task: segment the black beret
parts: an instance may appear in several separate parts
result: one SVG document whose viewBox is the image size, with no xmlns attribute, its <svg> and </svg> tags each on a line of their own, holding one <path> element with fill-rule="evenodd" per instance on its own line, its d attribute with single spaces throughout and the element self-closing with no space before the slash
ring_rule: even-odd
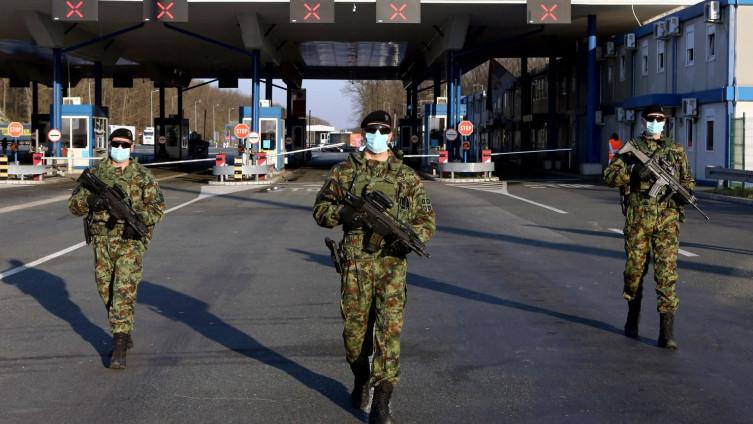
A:
<svg viewBox="0 0 753 424">
<path fill-rule="evenodd" d="M 375 125 L 380 125 L 390 127 L 392 126 L 392 121 L 391 116 L 387 112 L 380 110 L 369 113 L 364 119 L 361 124 L 362 129 Z"/>
<path fill-rule="evenodd" d="M 660 114 L 665 115 L 665 113 L 661 105 L 658 105 L 654 104 L 656 105 L 651 105 L 645 108 L 642 112 L 641 117 L 645 118 L 652 114 Z"/>
<path fill-rule="evenodd" d="M 132 143 L 134 139 L 132 133 L 129 129 L 123 128 L 118 128 L 110 134 L 109 139 L 111 141 L 115 138 L 124 138 L 130 140 Z"/>
</svg>

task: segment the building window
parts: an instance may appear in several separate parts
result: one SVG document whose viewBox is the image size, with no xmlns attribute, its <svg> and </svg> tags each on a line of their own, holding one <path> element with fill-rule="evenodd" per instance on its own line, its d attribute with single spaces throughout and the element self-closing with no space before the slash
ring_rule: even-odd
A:
<svg viewBox="0 0 753 424">
<path fill-rule="evenodd" d="M 620 55 L 619 64 L 619 78 L 620 82 L 625 81 L 626 61 L 626 57 L 624 53 L 624 52 Z"/>
<path fill-rule="evenodd" d="M 707 24 L 707 37 L 706 56 L 706 60 L 709 62 L 715 60 L 715 42 L 716 44 L 715 36 L 715 32 L 716 24 Z"/>
<path fill-rule="evenodd" d="M 666 59 L 665 50 L 665 40 L 657 40 L 657 73 L 663 73 L 665 70 L 665 57 Z"/>
<path fill-rule="evenodd" d="M 685 62 L 686 66 L 692 66 L 694 63 L 695 54 L 694 47 L 694 26 L 688 25 L 686 28 L 685 36 L 686 58 Z"/>
<path fill-rule="evenodd" d="M 611 84 L 613 79 L 613 67 L 612 65 L 608 65 L 607 70 L 607 83 Z"/>
<path fill-rule="evenodd" d="M 692 119 L 688 119 L 684 122 L 686 122 L 686 143 L 688 150 L 692 151 L 694 143 L 693 142 L 693 130 L 694 124 Z"/>
<path fill-rule="evenodd" d="M 649 64 L 648 66 L 649 61 L 648 52 L 648 40 L 643 40 L 641 43 L 641 76 L 648 76 Z"/>
<path fill-rule="evenodd" d="M 713 151 L 714 149 L 714 121 L 712 120 L 707 120 L 706 123 L 706 151 Z"/>
</svg>

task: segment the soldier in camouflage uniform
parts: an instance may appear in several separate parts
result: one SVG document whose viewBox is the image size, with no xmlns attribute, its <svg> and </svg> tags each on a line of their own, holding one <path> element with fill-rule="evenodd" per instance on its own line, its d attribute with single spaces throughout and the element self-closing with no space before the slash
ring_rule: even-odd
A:
<svg viewBox="0 0 753 424">
<path fill-rule="evenodd" d="M 317 196 L 314 208 L 314 218 L 320 226 L 331 228 L 341 224 L 344 228 L 343 248 L 346 260 L 341 279 L 341 311 L 345 322 L 343 335 L 347 360 L 354 374 L 354 386 L 351 398 L 354 407 L 364 409 L 369 405 L 369 387 L 375 387 L 370 417 L 370 423 L 390 423 L 389 401 L 394 386 L 399 380 L 400 335 L 403 323 L 406 292 L 407 248 L 398 245 L 386 246 L 380 241 L 374 246 L 374 239 L 362 226 L 356 212 L 341 203 L 326 183 Z M 429 198 L 418 176 L 389 150 L 388 145 L 391 138 L 391 118 L 386 112 L 378 111 L 368 115 L 361 124 L 366 142 L 366 151 L 355 153 L 331 170 L 327 180 L 334 179 L 357 196 L 374 191 L 381 191 L 393 201 L 394 205 L 390 213 L 402 221 L 411 225 L 422 241 L 427 242 L 435 232 L 435 215 Z M 375 351 L 371 370 L 368 361 L 375 343 Z"/>
<path fill-rule="evenodd" d="M 126 351 L 133 346 L 131 335 L 133 325 L 137 291 L 142 275 L 142 259 L 155 226 L 164 215 L 164 199 L 157 183 L 150 171 L 129 156 L 133 147 L 133 136 L 128 129 L 118 129 L 110 135 L 110 160 L 103 160 L 91 171 L 108 186 L 118 186 L 127 196 L 127 201 L 149 229 L 145 239 L 138 239 L 138 235 L 129 234 L 123 221 L 117 221 L 114 226 L 108 228 L 109 215 L 101 199 L 80 186 L 75 189 L 68 205 L 71 212 L 79 216 L 85 216 L 84 225 L 88 225 L 94 252 L 95 264 L 95 279 L 99 293 L 106 307 L 113 338 L 113 348 L 110 369 L 123 369 L 126 365 Z"/>
<path fill-rule="evenodd" d="M 658 346 L 677 350 L 677 344 L 673 336 L 673 321 L 679 302 L 676 292 L 677 272 L 677 257 L 679 246 L 679 223 L 684 221 L 684 200 L 678 196 L 650 198 L 648 192 L 654 182 L 653 175 L 631 154 L 617 155 L 604 172 L 604 181 L 611 187 L 619 187 L 623 195 L 626 217 L 624 240 L 627 259 L 624 274 L 624 297 L 628 302 L 628 314 L 625 326 L 625 336 L 637 338 L 643 287 L 643 277 L 647 274 L 649 255 L 653 251 L 658 309 L 660 315 L 660 331 Z M 662 160 L 674 171 L 674 175 L 681 184 L 691 192 L 695 185 L 684 149 L 662 133 L 666 117 L 661 107 L 655 105 L 645 109 L 642 114 L 646 131 L 639 137 L 631 141 L 637 148 L 649 156 Z"/>
</svg>

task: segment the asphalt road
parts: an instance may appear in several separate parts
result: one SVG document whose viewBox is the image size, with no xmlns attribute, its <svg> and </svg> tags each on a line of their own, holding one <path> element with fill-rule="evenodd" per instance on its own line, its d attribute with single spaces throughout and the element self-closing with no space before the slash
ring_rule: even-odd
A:
<svg viewBox="0 0 753 424">
<path fill-rule="evenodd" d="M 403 339 L 402 378 L 392 402 L 395 418 L 405 423 L 668 423 L 750 422 L 753 415 L 753 241 L 753 208 L 716 201 L 701 202 L 713 221 L 707 223 L 691 210 L 682 229 L 679 293 L 681 303 L 675 332 L 681 349 L 674 353 L 654 347 L 659 325 L 649 279 L 639 341 L 622 336 L 626 306 L 621 297 L 622 220 L 614 191 L 586 180 L 524 180 L 501 185 L 469 184 L 461 187 L 426 181 L 437 212 L 439 231 L 429 245 L 432 259 L 410 258 L 407 318 Z M 244 187 L 228 190 L 206 189 L 206 177 L 172 171 L 157 171 L 171 212 L 158 227 L 146 257 L 144 281 L 140 287 L 134 347 L 124 372 L 105 368 L 110 345 L 104 309 L 95 291 L 90 247 L 65 250 L 82 242 L 81 220 L 68 214 L 64 201 L 74 184 L 0 188 L 0 352 L 0 423 L 206 423 L 290 423 L 295 422 L 346 423 L 363 421 L 364 415 L 348 408 L 351 374 L 343 359 L 338 281 L 322 239 L 339 233 L 317 227 L 311 217 L 311 205 L 326 169 L 302 170 L 274 190 Z"/>
</svg>

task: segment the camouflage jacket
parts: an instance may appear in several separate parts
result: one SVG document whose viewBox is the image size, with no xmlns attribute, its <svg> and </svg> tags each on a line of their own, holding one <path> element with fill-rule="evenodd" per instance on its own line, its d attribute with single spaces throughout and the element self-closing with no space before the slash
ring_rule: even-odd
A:
<svg viewBox="0 0 753 424">
<path fill-rule="evenodd" d="M 124 169 L 114 167 L 108 159 L 102 160 L 91 171 L 106 184 L 111 187 L 118 186 L 126 193 L 131 206 L 149 228 L 147 239 L 142 241 L 146 247 L 151 239 L 154 226 L 163 218 L 165 206 L 164 199 L 157 182 L 150 171 L 131 157 L 129 165 Z M 119 221 L 112 229 L 108 229 L 106 225 L 110 218 L 106 210 L 93 213 L 90 231 L 93 236 L 105 236 L 117 238 L 122 237 L 125 222 Z M 79 186 L 74 191 L 68 203 L 69 210 L 75 215 L 84 216 L 89 214 L 87 199 L 90 193 L 87 189 Z"/>
<path fill-rule="evenodd" d="M 653 180 L 641 181 L 636 175 L 632 175 L 632 167 L 640 162 L 629 154 L 616 156 L 603 173 L 603 178 L 606 184 L 611 187 L 619 187 L 628 197 L 628 206 L 638 204 L 655 204 L 660 200 L 649 197 L 648 192 L 653 184 Z M 662 159 L 674 169 L 674 174 L 677 179 L 686 189 L 691 190 L 695 189 L 695 181 L 692 175 L 687 157 L 682 146 L 675 143 L 673 139 L 665 136 L 658 140 L 649 139 L 644 136 L 640 136 L 630 141 L 640 150 L 651 157 Z M 658 206 L 682 209 L 672 196 Z"/>
<path fill-rule="evenodd" d="M 365 159 L 363 152 L 352 154 L 344 161 L 332 168 L 327 180 L 333 179 L 358 196 L 374 191 L 381 191 L 393 201 L 393 208 L 388 212 L 400 221 L 409 224 L 423 242 L 427 242 L 433 235 L 436 229 L 435 214 L 430 200 L 420 179 L 413 170 L 392 154 L 386 162 L 379 162 Z M 326 190 L 327 183 L 317 195 L 313 213 L 316 222 L 322 227 L 333 228 L 341 224 L 341 211 L 343 207 L 334 194 Z M 344 238 L 344 249 L 348 258 L 368 257 L 364 250 L 366 240 L 364 230 L 359 228 L 352 229 L 346 228 Z"/>
</svg>

